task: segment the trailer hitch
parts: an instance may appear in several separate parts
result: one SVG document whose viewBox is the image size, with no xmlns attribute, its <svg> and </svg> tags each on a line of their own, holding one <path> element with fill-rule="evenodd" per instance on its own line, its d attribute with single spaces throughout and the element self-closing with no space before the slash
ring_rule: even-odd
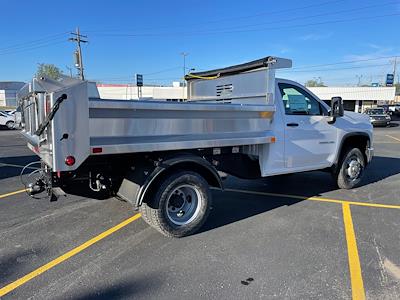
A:
<svg viewBox="0 0 400 300">
<path fill-rule="evenodd" d="M 31 196 L 33 196 L 37 194 L 39 194 L 45 191 L 46 189 L 46 184 L 44 180 L 40 178 L 35 182 L 33 183 L 29 183 L 27 189 L 26 188 L 27 193 Z"/>
<path fill-rule="evenodd" d="M 52 185 L 51 178 L 48 171 L 44 165 L 41 161 L 36 161 L 28 164 L 21 170 L 20 177 L 21 183 L 24 185 L 26 193 L 32 198 L 37 199 L 41 199 L 48 198 L 52 199 Z"/>
</svg>

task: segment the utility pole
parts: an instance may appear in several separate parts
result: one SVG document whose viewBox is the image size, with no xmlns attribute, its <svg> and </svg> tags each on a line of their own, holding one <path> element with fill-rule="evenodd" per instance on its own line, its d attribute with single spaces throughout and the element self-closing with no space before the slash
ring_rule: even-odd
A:
<svg viewBox="0 0 400 300">
<path fill-rule="evenodd" d="M 357 86 L 360 86 L 362 77 L 364 76 L 362 75 L 357 75 L 355 76 L 359 79 L 358 80 Z"/>
<path fill-rule="evenodd" d="M 68 66 L 66 66 L 66 67 L 69 72 L 71 79 L 73 77 L 72 74 L 72 68 Z"/>
<path fill-rule="evenodd" d="M 81 47 L 81 43 L 87 43 L 88 41 L 81 38 L 86 38 L 87 40 L 87 36 L 83 35 L 80 34 L 79 27 L 77 27 L 75 33 L 70 34 L 74 36 L 70 38 L 69 39 L 69 40 L 77 43 L 77 49 L 74 53 L 75 57 L 75 65 L 78 70 L 78 73 L 81 80 L 84 80 L 84 71 L 83 64 Z"/>
<path fill-rule="evenodd" d="M 396 56 L 394 60 L 393 74 L 394 82 L 396 77 L 397 63 L 397 58 Z M 397 83 L 399 83 L 398 81 Z"/>
<path fill-rule="evenodd" d="M 186 52 L 182 52 L 181 54 L 183 57 L 183 95 L 182 100 L 184 100 L 185 96 L 185 90 L 186 84 L 185 80 L 186 70 L 186 56 L 189 54 Z"/>
</svg>

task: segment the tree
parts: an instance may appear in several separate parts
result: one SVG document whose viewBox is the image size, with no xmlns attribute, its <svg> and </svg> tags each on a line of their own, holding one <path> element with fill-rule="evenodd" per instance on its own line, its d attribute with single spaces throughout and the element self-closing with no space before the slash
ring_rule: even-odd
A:
<svg viewBox="0 0 400 300">
<path fill-rule="evenodd" d="M 59 79 L 63 73 L 59 68 L 52 64 L 39 63 L 38 66 L 37 72 L 36 73 L 36 77 L 40 78 L 41 77 L 45 77 L 53 79 Z"/>
<path fill-rule="evenodd" d="M 305 86 L 310 87 L 325 87 L 325 86 L 321 79 L 317 80 L 310 80 L 306 81 Z"/>
</svg>

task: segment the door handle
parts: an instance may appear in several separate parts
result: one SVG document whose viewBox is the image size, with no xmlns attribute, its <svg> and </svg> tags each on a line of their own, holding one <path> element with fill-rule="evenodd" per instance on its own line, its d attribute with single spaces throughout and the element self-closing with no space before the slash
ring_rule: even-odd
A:
<svg viewBox="0 0 400 300">
<path fill-rule="evenodd" d="M 297 127 L 300 125 L 297 123 L 287 123 L 286 126 L 291 127 Z"/>
</svg>

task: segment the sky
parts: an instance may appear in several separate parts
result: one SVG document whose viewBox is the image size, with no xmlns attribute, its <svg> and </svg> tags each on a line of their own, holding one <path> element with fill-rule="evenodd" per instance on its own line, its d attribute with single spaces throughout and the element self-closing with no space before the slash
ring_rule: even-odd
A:
<svg viewBox="0 0 400 300">
<path fill-rule="evenodd" d="M 271 55 L 293 59 L 293 69 L 277 71 L 279 76 L 304 83 L 308 79 L 318 79 L 331 86 L 365 84 L 373 82 L 383 82 L 387 73 L 392 73 L 395 55 L 400 57 L 399 25 L 400 21 L 400 0 L 345 0 L 263 1 L 259 0 L 235 1 L 231 0 L 143 1 L 81 1 L 72 0 L 66 1 L 22 1 L 0 0 L 2 13 L 0 20 L 0 81 L 29 81 L 36 71 L 38 63 L 51 63 L 62 69 L 65 74 L 69 74 L 69 67 L 75 75 L 73 55 L 76 45 L 68 39 L 77 26 L 82 34 L 86 35 L 89 42 L 82 45 L 83 57 L 86 79 L 109 83 L 133 83 L 135 73 L 143 74 L 145 84 L 168 84 L 183 79 L 183 58 L 182 53 L 186 53 L 186 72 L 193 68 L 197 71 L 229 66 Z"/>
</svg>

